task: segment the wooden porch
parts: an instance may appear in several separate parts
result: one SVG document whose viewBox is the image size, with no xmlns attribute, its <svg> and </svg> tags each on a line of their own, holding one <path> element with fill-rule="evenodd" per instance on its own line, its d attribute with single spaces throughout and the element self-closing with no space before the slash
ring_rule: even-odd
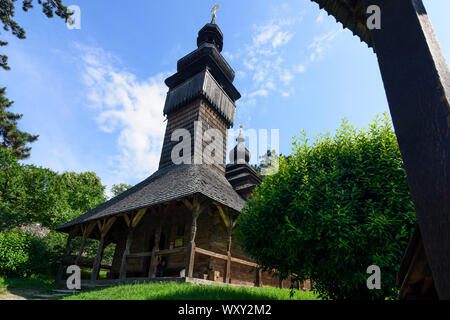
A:
<svg viewBox="0 0 450 320">
<path fill-rule="evenodd" d="M 236 226 L 236 220 L 238 213 L 216 202 L 199 195 L 195 195 L 189 199 L 180 199 L 156 206 L 140 209 L 130 213 L 126 213 L 103 219 L 91 221 L 75 227 L 70 231 L 66 247 L 66 252 L 63 256 L 56 280 L 61 283 L 64 267 L 69 264 L 67 257 L 70 247 L 71 240 L 76 236 L 82 236 L 82 243 L 74 264 L 79 264 L 82 258 L 85 242 L 88 237 L 93 237 L 94 231 L 99 241 L 98 251 L 93 263 L 90 281 L 82 281 L 85 287 L 93 286 L 112 285 L 123 283 L 144 283 L 157 281 L 171 281 L 210 284 L 218 284 L 252 286 L 263 286 L 263 279 L 261 271 L 256 263 L 232 255 L 231 249 L 232 243 L 232 232 Z M 111 243 L 109 231 L 120 221 L 126 225 L 126 236 L 125 247 L 121 256 L 119 275 L 112 278 L 98 280 L 105 244 Z M 160 242 L 163 228 L 176 204 L 182 204 L 191 215 L 190 228 L 188 240 L 183 246 L 160 249 Z M 226 254 L 213 251 L 197 245 L 197 222 L 200 215 L 208 210 L 210 215 L 219 216 L 226 231 L 225 238 L 222 243 L 226 250 Z M 131 252 L 131 247 L 135 238 L 135 232 L 143 217 L 150 213 L 152 218 L 157 220 L 156 230 L 148 230 L 155 237 L 152 251 Z M 161 258 L 169 259 L 176 256 L 178 260 L 183 259 L 184 274 L 174 274 L 173 272 L 162 278 L 155 277 L 157 265 Z M 226 266 L 221 270 L 210 270 L 206 273 L 194 274 L 194 268 L 198 259 L 205 256 Z M 129 259 L 149 259 L 149 265 L 145 272 L 145 276 L 138 277 L 127 275 L 127 269 L 130 265 Z M 248 273 L 247 279 L 243 281 L 234 280 L 232 284 L 231 264 L 246 266 Z M 277 280 L 278 287 L 282 287 L 282 282 Z"/>
</svg>

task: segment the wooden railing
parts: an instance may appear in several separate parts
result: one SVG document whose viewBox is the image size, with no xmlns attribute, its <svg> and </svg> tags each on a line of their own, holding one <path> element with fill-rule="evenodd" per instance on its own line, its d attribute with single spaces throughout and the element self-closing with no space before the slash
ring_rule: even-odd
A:
<svg viewBox="0 0 450 320">
<path fill-rule="evenodd" d="M 221 254 L 217 253 L 207 250 L 196 247 L 195 250 L 195 252 L 201 254 L 217 258 L 224 260 L 228 260 L 228 256 L 226 255 Z M 237 263 L 242 264 L 253 267 L 257 267 L 259 266 L 255 263 L 240 259 L 232 257 L 231 256 L 231 261 Z"/>
<path fill-rule="evenodd" d="M 163 250 L 155 251 L 155 255 L 162 255 L 176 253 L 185 251 L 188 249 L 185 247 L 178 247 L 180 248 L 167 249 Z M 150 252 L 135 253 L 131 253 L 127 255 L 127 258 L 132 258 L 147 257 L 152 256 L 153 251 L 148 251 Z"/>
<path fill-rule="evenodd" d="M 197 247 L 195 247 L 195 252 L 197 253 L 224 260 L 228 260 L 228 255 L 221 254 L 211 251 Z M 161 255 L 177 253 L 182 252 L 187 250 L 187 247 L 180 247 L 178 248 L 168 249 L 156 251 L 154 255 Z M 237 258 L 231 256 L 231 261 L 237 263 L 253 267 L 259 267 L 256 263 Z M 147 257 L 152 256 L 152 251 L 147 252 L 135 253 L 128 254 L 126 258 L 134 258 Z"/>
</svg>

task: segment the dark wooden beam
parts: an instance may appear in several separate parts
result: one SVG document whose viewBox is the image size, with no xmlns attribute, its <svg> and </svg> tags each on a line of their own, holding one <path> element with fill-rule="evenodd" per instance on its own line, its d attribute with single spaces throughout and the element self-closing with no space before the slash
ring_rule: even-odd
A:
<svg viewBox="0 0 450 320">
<path fill-rule="evenodd" d="M 234 221 L 232 213 L 229 208 L 224 207 L 220 204 L 216 202 L 212 203 L 217 207 L 219 213 L 224 223 L 227 230 L 227 257 L 225 270 L 224 283 L 230 283 L 231 279 L 231 265 L 232 259 L 231 254 L 232 236 L 232 232 L 235 226 L 236 226 L 236 222 Z"/>
<path fill-rule="evenodd" d="M 94 281 L 98 279 L 98 277 L 101 265 L 101 261 L 103 256 L 104 248 L 105 238 L 108 232 L 116 220 L 118 218 L 115 217 L 108 219 L 104 219 L 103 223 L 99 222 L 99 227 L 101 236 L 100 237 L 98 249 L 96 257 L 94 263 L 91 275 L 91 280 Z"/>
<path fill-rule="evenodd" d="M 81 226 L 82 234 L 82 241 L 80 247 L 79 252 L 75 260 L 74 264 L 77 265 L 78 265 L 80 259 L 83 253 L 86 241 L 89 236 L 94 229 L 96 225 L 96 223 L 95 221 L 91 221 L 86 224 Z"/>
<path fill-rule="evenodd" d="M 258 287 L 262 287 L 263 285 L 262 276 L 262 272 L 260 268 L 257 268 L 256 271 L 256 281 L 255 285 Z"/>
<path fill-rule="evenodd" d="M 232 231 L 230 227 L 228 230 L 228 235 L 227 252 L 227 256 L 225 273 L 224 280 L 225 283 L 230 283 L 231 279 L 231 261 L 232 263 L 231 257 L 231 253 L 232 235 Z"/>
<path fill-rule="evenodd" d="M 106 234 L 102 233 L 101 232 L 101 236 L 99 242 L 98 250 L 95 259 L 91 275 L 91 280 L 94 281 L 98 279 L 99 272 L 100 270 L 101 260 L 103 255 L 104 247 L 104 241 Z"/>
<path fill-rule="evenodd" d="M 123 216 L 128 226 L 127 233 L 126 243 L 121 262 L 120 273 L 119 277 L 122 281 L 126 279 L 126 271 L 127 257 L 130 253 L 130 248 L 132 243 L 134 231 L 133 222 L 132 224 L 133 219 L 131 219 L 127 216 Z"/>
<path fill-rule="evenodd" d="M 193 273 L 195 254 L 195 241 L 197 230 L 197 220 L 200 214 L 201 205 L 199 201 L 197 194 L 193 199 L 192 208 L 192 221 L 191 226 L 190 241 L 187 247 L 186 262 L 185 273 L 186 277 L 192 277 Z"/>
<path fill-rule="evenodd" d="M 63 254 L 61 258 L 61 261 L 59 265 L 56 277 L 56 282 L 58 283 L 62 280 L 62 276 L 64 271 L 64 266 L 66 261 L 66 257 L 69 255 L 70 251 L 70 245 L 72 240 L 76 235 L 76 231 L 78 228 L 76 227 L 72 229 L 72 230 L 69 234 L 67 239 L 65 248 Z"/>
<path fill-rule="evenodd" d="M 156 227 L 154 245 L 153 249 L 151 253 L 150 266 L 149 265 L 148 277 L 153 279 L 154 275 L 157 253 L 159 251 L 160 241 L 162 231 L 163 221 L 163 217 L 161 208 L 158 208 L 158 220 L 159 218 L 157 229 Z"/>
<path fill-rule="evenodd" d="M 226 261 L 228 258 L 228 256 L 223 254 L 217 253 L 204 249 L 197 247 L 195 248 L 195 252 L 201 254 L 205 255 L 224 260 Z M 233 257 L 231 257 L 231 261 L 236 263 L 246 265 L 252 267 L 258 267 L 258 265 L 256 263 L 248 261 Z"/>
<path fill-rule="evenodd" d="M 424 247 L 440 299 L 450 299 L 450 136 L 450 73 L 421 0 L 364 0 L 365 6 L 378 5 L 381 10 L 381 29 L 372 29 L 371 34 L 375 48 L 394 126 L 407 175 L 408 182 L 422 236 Z"/>
</svg>

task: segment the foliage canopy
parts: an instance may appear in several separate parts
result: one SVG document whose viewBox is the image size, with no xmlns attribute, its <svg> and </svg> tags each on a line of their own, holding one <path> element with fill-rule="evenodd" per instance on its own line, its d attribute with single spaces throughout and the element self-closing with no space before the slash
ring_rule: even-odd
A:
<svg viewBox="0 0 450 320">
<path fill-rule="evenodd" d="M 0 148 L 0 230 L 9 229 L 22 224 L 40 223 L 44 226 L 52 229 L 63 223 L 75 218 L 105 201 L 104 191 L 105 187 L 101 183 L 100 178 L 93 172 L 76 173 L 72 172 L 67 172 L 60 174 L 49 169 L 19 163 L 12 151 Z"/>
<path fill-rule="evenodd" d="M 370 125 L 368 130 L 356 129 L 345 121 L 333 137 L 329 135 L 318 136 L 312 143 L 308 143 L 305 134 L 295 140 L 292 156 L 280 158 L 279 172 L 271 176 L 266 176 L 262 184 L 254 190 L 253 198 L 249 200 L 240 217 L 238 231 L 243 247 L 260 265 L 268 270 L 277 269 L 283 275 L 296 274 L 299 280 L 312 279 L 315 291 L 323 298 L 334 299 L 380 299 L 396 296 L 395 278 L 415 221 L 414 207 L 411 200 L 399 148 L 388 115 L 384 114 L 381 119 L 377 118 Z M 367 290 L 366 281 L 369 276 L 366 271 L 370 265 L 378 265 L 381 270 L 381 290 Z"/>
</svg>

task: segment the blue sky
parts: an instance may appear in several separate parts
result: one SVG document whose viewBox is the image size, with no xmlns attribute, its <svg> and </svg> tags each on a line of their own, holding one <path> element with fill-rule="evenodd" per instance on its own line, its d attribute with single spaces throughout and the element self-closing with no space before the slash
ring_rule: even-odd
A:
<svg viewBox="0 0 450 320">
<path fill-rule="evenodd" d="M 71 0 L 63 2 L 67 5 L 78 5 L 81 10 L 81 30 L 71 30 L 59 19 L 46 19 L 37 8 L 26 14 L 17 11 L 17 19 L 27 32 L 27 40 L 19 40 L 2 32 L 9 42 L 9 46 L 1 49 L 9 56 L 10 72 L 0 71 L 0 85 L 8 87 L 7 96 L 15 102 L 14 111 L 25 115 L 19 126 L 24 130 L 41 136 L 32 146 L 31 158 L 25 162 L 61 171 L 95 171 L 106 185 L 123 182 L 134 185 L 157 169 L 165 125 L 162 111 L 167 88 L 162 81 L 175 71 L 177 60 L 195 49 L 198 30 L 211 19 L 210 9 L 216 2 L 207 0 L 181 1 L 144 1 Z M 292 137 L 304 129 L 308 136 L 334 131 L 345 117 L 356 126 L 366 126 L 374 116 L 388 110 L 387 104 L 375 54 L 348 31 L 309 0 L 282 1 L 276 0 L 252 0 L 242 1 L 221 1 L 216 20 L 224 34 L 224 55 L 236 72 L 235 84 L 243 97 L 237 103 L 235 129 L 242 123 L 246 129 L 280 129 L 280 153 L 290 153 Z M 447 61 L 450 56 L 450 0 L 424 0 L 425 5 Z"/>
</svg>

